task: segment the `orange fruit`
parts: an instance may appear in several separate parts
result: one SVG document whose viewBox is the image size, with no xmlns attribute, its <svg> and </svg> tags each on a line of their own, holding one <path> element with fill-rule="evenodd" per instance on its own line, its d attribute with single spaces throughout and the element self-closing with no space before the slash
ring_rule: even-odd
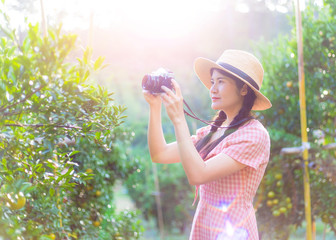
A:
<svg viewBox="0 0 336 240">
<path fill-rule="evenodd" d="M 24 207 L 26 203 L 26 199 L 22 193 L 21 192 L 18 196 L 16 193 L 15 198 L 16 199 L 18 200 L 15 203 L 14 199 L 10 198 L 9 197 L 8 201 L 10 205 L 10 209 L 14 210 L 18 210 Z"/>
<path fill-rule="evenodd" d="M 49 237 L 54 240 L 56 239 L 56 235 L 52 233 L 48 235 L 50 236 Z"/>
<path fill-rule="evenodd" d="M 289 88 L 293 87 L 293 82 L 292 81 L 288 81 L 286 84 L 287 87 Z"/>
<path fill-rule="evenodd" d="M 100 226 L 100 222 L 99 221 L 95 221 L 94 220 L 93 225 L 96 227 Z"/>
<path fill-rule="evenodd" d="M 275 209 L 272 213 L 274 217 L 275 216 L 276 217 L 280 215 L 280 211 L 276 210 Z"/>
<path fill-rule="evenodd" d="M 268 192 L 268 195 L 266 195 L 270 198 L 271 198 L 275 197 L 275 193 L 272 191 Z"/>
<path fill-rule="evenodd" d="M 284 207 L 282 207 L 278 210 L 282 213 L 286 213 L 287 211 L 288 210 Z"/>
</svg>

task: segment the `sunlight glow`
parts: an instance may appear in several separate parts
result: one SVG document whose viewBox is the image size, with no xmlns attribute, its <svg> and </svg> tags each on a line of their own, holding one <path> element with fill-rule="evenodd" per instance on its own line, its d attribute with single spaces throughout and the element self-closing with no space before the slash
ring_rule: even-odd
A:
<svg viewBox="0 0 336 240">
<path fill-rule="evenodd" d="M 224 231 L 217 236 L 216 240 L 233 240 L 231 239 L 247 240 L 248 238 L 248 231 L 242 228 L 236 228 L 232 225 L 230 221 L 226 221 Z"/>
<path fill-rule="evenodd" d="M 94 25 L 103 28 L 122 28 L 129 29 L 138 34 L 152 38 L 173 38 L 181 36 L 195 29 L 208 17 L 214 12 L 220 10 L 222 3 L 220 0 L 186 0 L 182 1 L 178 0 L 144 0 L 140 1 L 134 0 L 125 0 L 121 1 L 113 0 L 81 0 L 60 0 L 58 1 L 45 1 L 47 10 L 53 9 L 62 8 L 67 12 L 74 12 L 64 17 L 64 25 L 69 28 L 78 27 L 83 29 L 88 28 L 90 15 L 93 13 Z M 75 13 L 87 16 L 87 22 L 80 19 L 74 20 Z"/>
<path fill-rule="evenodd" d="M 240 3 L 236 4 L 236 11 L 243 13 L 248 13 L 250 10 L 248 5 L 244 3 Z"/>
<path fill-rule="evenodd" d="M 227 221 L 226 223 L 225 230 L 227 234 L 227 235 L 232 237 L 234 233 L 235 230 L 234 229 L 231 223 L 229 222 L 231 221 Z"/>
</svg>

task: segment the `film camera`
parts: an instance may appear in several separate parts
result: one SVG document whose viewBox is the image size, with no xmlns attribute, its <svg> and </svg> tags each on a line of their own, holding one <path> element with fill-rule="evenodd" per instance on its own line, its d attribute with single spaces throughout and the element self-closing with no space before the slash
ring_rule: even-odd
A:
<svg viewBox="0 0 336 240">
<path fill-rule="evenodd" d="M 142 82 L 142 87 L 143 89 L 148 91 L 152 94 L 162 93 L 164 92 L 161 88 L 161 86 L 165 86 L 170 89 L 172 90 L 173 88 L 173 84 L 171 80 L 174 78 L 174 74 L 170 71 L 163 68 L 160 68 L 150 74 L 146 74 L 143 79 Z"/>
</svg>

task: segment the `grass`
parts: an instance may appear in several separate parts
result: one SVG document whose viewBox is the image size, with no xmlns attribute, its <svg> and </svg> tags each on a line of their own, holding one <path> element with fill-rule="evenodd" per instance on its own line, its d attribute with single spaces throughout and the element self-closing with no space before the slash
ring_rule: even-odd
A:
<svg viewBox="0 0 336 240">
<path fill-rule="evenodd" d="M 150 219 L 152 220 L 142 222 L 144 223 L 144 225 L 145 231 L 143 236 L 139 239 L 142 240 L 156 240 L 160 239 L 160 233 L 157 227 L 154 219 Z M 184 234 L 184 235 L 177 232 L 170 233 L 164 232 L 164 239 L 167 240 L 183 240 L 188 239 L 188 234 Z"/>
<path fill-rule="evenodd" d="M 315 240 L 335 240 L 336 238 L 336 237 L 329 227 L 325 228 L 325 224 L 321 221 L 319 220 L 317 221 L 316 222 L 316 236 Z M 305 239 L 306 233 L 306 226 L 305 221 L 300 228 L 296 229 L 296 231 L 292 233 L 289 239 L 290 240 L 300 240 Z"/>
<path fill-rule="evenodd" d="M 128 210 L 135 209 L 134 203 L 133 203 L 128 194 L 126 188 L 122 186 L 121 182 L 117 181 L 114 188 L 114 199 L 116 206 L 116 212 L 119 212 L 126 209 Z"/>
</svg>

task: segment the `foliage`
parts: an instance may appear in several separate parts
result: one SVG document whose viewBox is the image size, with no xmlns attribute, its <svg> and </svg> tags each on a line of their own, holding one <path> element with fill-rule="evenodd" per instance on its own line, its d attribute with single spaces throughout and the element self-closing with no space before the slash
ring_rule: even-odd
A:
<svg viewBox="0 0 336 240">
<path fill-rule="evenodd" d="M 156 192 L 154 181 L 154 174 L 152 170 L 152 164 L 149 156 L 146 158 L 141 158 L 139 165 L 141 166 L 138 171 L 133 173 L 126 181 L 126 185 L 129 190 L 129 194 L 134 201 L 137 207 L 142 209 L 142 213 L 147 220 L 152 217 L 157 218 L 157 225 L 158 227 L 157 208 L 155 197 L 159 194 L 163 215 L 163 219 L 165 230 L 168 231 L 177 230 L 182 233 L 191 225 L 192 217 L 194 213 L 194 207 L 192 207 L 194 189 L 189 185 L 184 172 L 180 165 L 173 164 L 165 165 L 156 165 L 160 190 L 160 192 Z"/>
<path fill-rule="evenodd" d="M 99 237 L 99 239 L 106 239 L 119 240 L 123 239 L 128 240 L 135 239 L 139 239 L 140 235 L 140 233 L 144 230 L 141 224 L 141 221 L 137 218 L 138 216 L 138 212 L 131 211 L 127 210 L 123 210 L 123 211 L 119 213 L 115 213 L 113 209 L 110 213 L 113 217 L 103 225 L 103 229 L 105 229 L 104 233 L 102 233 Z"/>
<path fill-rule="evenodd" d="M 300 146 L 301 142 L 300 113 L 297 59 L 297 48 L 295 28 L 295 19 L 292 19 L 293 30 L 291 36 L 280 36 L 274 41 L 270 43 L 260 43 L 258 49 L 261 53 L 265 74 L 263 93 L 268 96 L 273 104 L 272 110 L 268 110 L 260 116 L 268 127 L 272 141 L 271 158 L 261 187 L 258 192 L 259 196 L 262 200 L 257 213 L 259 228 L 264 234 L 272 239 L 288 239 L 290 232 L 291 226 L 299 227 L 305 219 L 303 185 L 303 162 L 300 156 L 289 157 L 280 155 L 281 148 L 288 147 Z M 309 6 L 302 14 L 304 48 L 306 97 L 309 141 L 312 148 L 309 152 L 309 171 L 311 183 L 312 219 L 321 218 L 336 233 L 336 210 L 332 206 L 336 200 L 335 187 L 336 181 L 332 177 L 336 171 L 336 165 L 334 151 L 323 150 L 323 145 L 335 142 L 335 125 L 336 113 L 335 88 L 336 84 L 335 37 L 336 32 L 335 25 L 335 10 L 327 5 L 320 9 Z"/>
<path fill-rule="evenodd" d="M 129 155 L 127 147 L 131 139 L 131 133 L 119 127 L 123 122 L 125 107 L 112 103 L 112 93 L 94 84 L 90 77 L 93 72 L 104 67 L 102 56 L 92 62 L 90 49 L 85 50 L 83 57 L 75 63 L 70 61 L 69 55 L 75 47 L 76 36 L 72 34 L 61 34 L 61 28 L 48 30 L 48 37 L 41 37 L 38 25 L 30 25 L 26 37 L 20 42 L 15 31 L 8 28 L 3 21 L 0 26 L 5 37 L 0 37 L 0 160 L 0 238 L 12 239 L 93 239 L 102 234 L 108 239 L 116 239 L 115 232 L 129 239 L 138 239 L 142 230 L 135 213 L 131 213 L 116 215 L 113 210 L 113 184 L 117 178 L 125 178 L 136 169 L 136 164 Z M 106 217 L 104 213 L 109 210 L 112 217 Z M 2 13 L 8 21 L 6 14 Z"/>
</svg>

